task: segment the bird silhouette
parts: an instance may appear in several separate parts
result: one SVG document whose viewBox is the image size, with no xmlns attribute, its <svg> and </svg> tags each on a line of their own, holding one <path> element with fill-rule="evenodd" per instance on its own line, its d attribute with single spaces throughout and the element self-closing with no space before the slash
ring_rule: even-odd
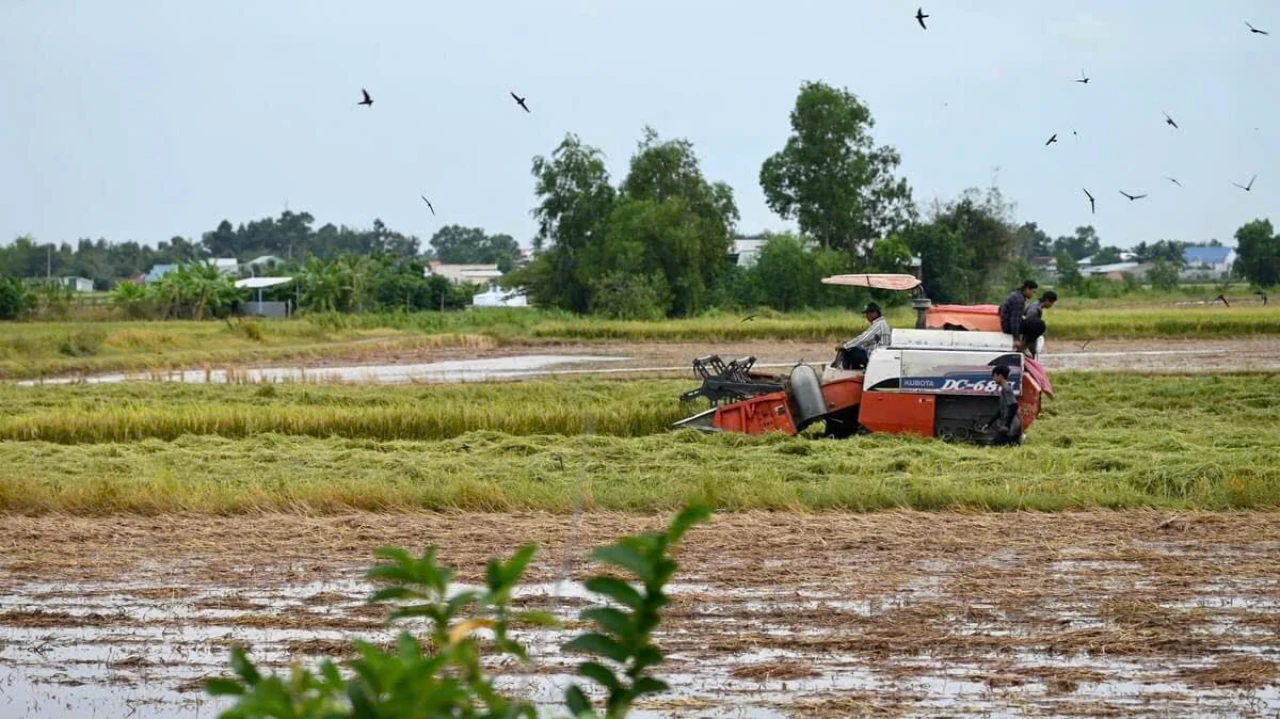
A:
<svg viewBox="0 0 1280 719">
<path fill-rule="evenodd" d="M 1076 130 L 1072 128 L 1072 134 L 1074 138 L 1078 141 L 1078 134 Z"/>
<path fill-rule="evenodd" d="M 1087 189 L 1082 188 L 1089 201 L 1091 209 L 1091 214 L 1096 214 L 1095 198 L 1091 195 Z"/>
<path fill-rule="evenodd" d="M 1133 201 L 1147 197 L 1147 194 L 1136 195 L 1132 195 L 1121 190 L 1120 193 L 1121 194 L 1131 201 Z"/>
<path fill-rule="evenodd" d="M 1256 173 L 1250 180 L 1247 185 L 1241 185 L 1237 183 L 1231 183 L 1235 186 L 1247 192 L 1250 192 L 1253 184 L 1256 179 Z"/>
<path fill-rule="evenodd" d="M 928 30 L 924 20 L 928 18 L 932 16 L 924 14 L 922 8 L 919 8 L 915 17 L 922 29 Z"/>
<path fill-rule="evenodd" d="M 1166 124 L 1167 124 L 1176 129 L 1179 127 L 1175 121 L 1167 113 L 1163 113 L 1166 120 Z"/>
<path fill-rule="evenodd" d="M 1165 178 L 1174 184 L 1180 187 L 1182 187 L 1181 183 L 1175 178 L 1167 176 Z"/>
<path fill-rule="evenodd" d="M 1090 77 L 1089 79 L 1082 68 L 1081 74 L 1081 78 L 1074 81 L 1081 84 L 1088 84 L 1090 81 Z"/>
<path fill-rule="evenodd" d="M 1055 133 L 1045 142 L 1045 146 L 1047 146 L 1056 142 L 1057 142 L 1057 134 Z"/>
<path fill-rule="evenodd" d="M 1266 293 L 1260 291 L 1255 294 L 1260 295 L 1263 306 L 1267 305 L 1268 299 Z"/>
<path fill-rule="evenodd" d="M 1230 306 L 1229 301 L 1225 298 L 1224 294 L 1221 294 L 1215 298 L 1214 301 L 1221 301 L 1225 306 L 1229 308 Z"/>
<path fill-rule="evenodd" d="M 740 320 L 740 323 L 743 323 L 754 320 L 758 315 L 753 314 L 745 317 Z"/>
<path fill-rule="evenodd" d="M 510 92 L 511 96 L 522 109 L 527 113 L 531 112 L 526 103 L 526 98 L 518 96 L 515 92 Z"/>
<path fill-rule="evenodd" d="M 372 107 L 373 100 L 367 90 L 363 89 L 361 91 L 363 98 L 358 104 Z"/>
<path fill-rule="evenodd" d="M 1092 339 L 1088 339 L 1090 340 L 1087 340 L 1081 345 L 1079 349 L 1083 350 L 1091 343 Z"/>
<path fill-rule="evenodd" d="M 1244 21 L 1246 25 L 1253 34 L 1265 35 L 1269 35 L 1269 32 L 1253 27 L 1248 21 Z"/>
<path fill-rule="evenodd" d="M 434 208 L 431 202 L 424 196 L 420 195 L 421 199 L 425 202 L 431 212 L 432 215 L 435 216 Z"/>
</svg>

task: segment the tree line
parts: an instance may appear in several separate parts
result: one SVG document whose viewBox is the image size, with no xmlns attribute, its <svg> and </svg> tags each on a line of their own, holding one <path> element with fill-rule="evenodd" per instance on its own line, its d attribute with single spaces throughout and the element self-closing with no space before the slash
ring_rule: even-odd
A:
<svg viewBox="0 0 1280 719">
<path fill-rule="evenodd" d="M 490 235 L 480 228 L 444 226 L 422 247 L 418 237 L 390 230 L 378 219 L 367 230 L 327 224 L 316 228 L 312 214 L 291 212 L 234 226 L 226 220 L 194 242 L 177 236 L 156 246 L 81 240 L 76 247 L 41 245 L 25 237 L 0 250 L 0 273 L 13 277 L 85 275 L 101 288 L 160 263 L 188 263 L 212 257 L 276 256 L 306 280 L 314 306 L 357 310 L 401 296 L 404 307 L 434 306 L 428 296 L 450 302 L 441 288 L 429 291 L 415 279 L 399 289 L 365 292 L 372 279 L 356 288 L 357 277 L 397 277 L 435 257 L 447 263 L 497 264 L 506 273 L 504 286 L 526 290 L 534 304 L 619 317 L 687 316 L 714 307 L 797 309 L 805 307 L 846 306 L 863 300 L 863 295 L 820 285 L 820 277 L 843 272 L 902 272 L 918 257 L 926 293 L 937 302 L 988 301 L 1037 271 L 1032 261 L 1055 258 L 1060 283 L 1082 292 L 1098 292 L 1101 280 L 1085 280 L 1078 263 L 1088 256 L 1095 266 L 1121 261 L 1122 249 L 1105 245 L 1090 225 L 1053 239 L 1033 222 L 1016 223 L 1012 206 L 997 188 L 967 190 L 955 199 L 919 207 L 906 180 L 897 174 L 901 156 L 893 146 L 875 144 L 871 111 L 854 93 L 819 82 L 803 83 L 790 116 L 790 133 L 781 150 L 763 160 L 758 178 L 769 208 L 797 225 L 800 232 L 769 235 L 755 264 L 744 268 L 728 260 L 739 216 L 732 188 L 705 176 L 691 141 L 666 138 L 646 126 L 621 180 L 610 177 L 602 152 L 571 133 L 547 156 L 534 157 L 536 258 L 522 266 L 520 244 L 507 234 Z M 1255 220 L 1237 231 L 1238 275 L 1261 287 L 1276 284 L 1280 271 L 1280 239 L 1268 220 Z M 1186 243 L 1162 239 L 1129 249 L 1136 261 L 1151 264 L 1148 279 L 1161 286 L 1175 284 Z"/>
<path fill-rule="evenodd" d="M 519 245 L 509 234 L 488 235 L 482 229 L 451 225 L 440 228 L 422 249 L 419 238 L 392 230 L 377 218 L 368 230 L 327 223 L 317 228 L 311 213 L 285 211 L 277 218 L 269 217 L 233 226 L 227 219 L 195 241 L 178 236 L 151 246 L 133 241 L 115 243 L 104 240 L 81 239 L 75 244 L 42 244 L 25 235 L 0 249 L 0 275 L 19 278 L 35 278 L 77 276 L 93 280 L 96 289 L 107 290 L 120 281 L 145 273 L 158 264 L 178 265 L 214 258 L 234 258 L 243 263 L 264 256 L 276 257 L 287 267 L 299 267 L 311 258 L 326 261 L 346 256 L 384 256 L 423 263 L 434 259 L 455 264 L 497 264 L 508 269 L 521 257 Z"/>
</svg>

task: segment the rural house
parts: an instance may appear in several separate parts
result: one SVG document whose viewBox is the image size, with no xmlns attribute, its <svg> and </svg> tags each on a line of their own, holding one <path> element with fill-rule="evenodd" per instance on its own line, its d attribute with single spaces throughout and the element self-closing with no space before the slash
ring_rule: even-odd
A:
<svg viewBox="0 0 1280 719">
<path fill-rule="evenodd" d="M 1184 249 L 1183 255 L 1184 265 L 1180 274 L 1182 279 L 1193 280 L 1216 280 L 1223 279 L 1229 276 L 1237 257 L 1235 248 L 1220 246 L 1218 247 L 1188 247 Z"/>
<path fill-rule="evenodd" d="M 442 276 L 454 284 L 477 284 L 487 286 L 497 281 L 503 274 L 496 264 L 445 264 L 432 260 L 426 271 L 427 276 L 433 275 Z"/>
<path fill-rule="evenodd" d="M 63 284 L 78 293 L 93 291 L 93 282 L 91 279 L 77 276 L 62 277 Z"/>
</svg>

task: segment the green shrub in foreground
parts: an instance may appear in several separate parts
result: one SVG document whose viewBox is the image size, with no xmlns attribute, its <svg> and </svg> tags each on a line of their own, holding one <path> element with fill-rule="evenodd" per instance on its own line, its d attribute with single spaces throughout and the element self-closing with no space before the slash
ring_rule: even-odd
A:
<svg viewBox="0 0 1280 719">
<path fill-rule="evenodd" d="M 448 717 L 452 719 L 538 717 L 532 702 L 502 695 L 480 665 L 484 647 L 474 635 L 479 630 L 491 631 L 496 652 L 528 662 L 526 650 L 508 634 L 513 624 L 553 624 L 554 618 L 538 613 L 511 611 L 512 595 L 534 554 L 534 546 L 524 546 L 505 562 L 492 558 L 488 564 L 485 591 L 450 592 L 451 570 L 437 564 L 434 546 L 416 559 L 400 548 L 382 548 L 377 554 L 387 561 L 368 571 L 368 578 L 386 585 L 370 598 L 373 603 L 394 604 L 388 619 L 426 618 L 430 634 L 425 644 L 406 630 L 399 635 L 395 651 L 385 651 L 369 643 L 355 641 L 360 656 L 349 663 L 347 677 L 330 658 L 323 661 L 317 674 L 295 663 L 287 676 L 263 676 L 241 648 L 233 649 L 230 663 L 235 677 L 210 680 L 205 687 L 212 696 L 238 696 L 237 704 L 220 715 L 225 719 L 417 719 L 421 717 Z M 710 516 L 704 507 L 691 507 L 679 512 L 665 531 L 626 537 L 593 553 L 593 557 L 630 575 L 627 582 L 617 576 L 597 575 L 584 582 L 585 589 L 613 601 L 613 605 L 582 611 L 581 618 L 596 627 L 567 643 L 564 649 L 590 657 L 578 665 L 578 673 L 606 691 L 604 714 L 597 714 L 584 689 L 575 683 L 566 691 L 565 705 L 573 717 L 625 718 L 638 698 L 667 691 L 669 687 L 651 673 L 665 659 L 652 640 L 667 599 L 663 590 L 678 566 L 669 554 L 688 529 Z"/>
</svg>

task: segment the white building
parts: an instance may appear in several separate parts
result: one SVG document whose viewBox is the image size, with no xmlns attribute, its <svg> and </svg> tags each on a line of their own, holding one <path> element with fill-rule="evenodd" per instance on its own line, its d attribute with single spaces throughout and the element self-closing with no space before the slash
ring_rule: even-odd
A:
<svg viewBox="0 0 1280 719">
<path fill-rule="evenodd" d="M 238 259 L 234 258 L 216 258 L 208 260 L 208 264 L 214 266 L 221 274 L 229 276 L 235 276 L 238 272 L 239 266 Z"/>
<path fill-rule="evenodd" d="M 749 267 L 755 264 L 761 249 L 767 240 L 762 237 L 741 237 L 733 239 L 729 254 L 731 261 L 735 264 L 742 267 Z"/>
<path fill-rule="evenodd" d="M 454 284 L 478 284 L 488 286 L 494 284 L 503 274 L 496 264 L 443 264 L 437 261 L 432 261 L 425 272 L 428 276 L 435 275 L 444 277 Z"/>
<path fill-rule="evenodd" d="M 87 278 L 75 276 L 69 276 L 61 278 L 64 285 L 69 287 L 75 292 L 91 292 L 93 289 L 93 281 Z"/>
<path fill-rule="evenodd" d="M 1212 280 L 1223 279 L 1229 276 L 1237 257 L 1236 249 L 1229 247 L 1186 247 L 1183 254 L 1184 265 L 1180 273 L 1181 279 L 1196 280 Z"/>
<path fill-rule="evenodd" d="M 501 307 L 524 308 L 529 306 L 526 295 L 522 292 L 504 290 L 496 285 L 492 285 L 488 290 L 473 297 L 472 306 L 477 307 Z"/>
</svg>

